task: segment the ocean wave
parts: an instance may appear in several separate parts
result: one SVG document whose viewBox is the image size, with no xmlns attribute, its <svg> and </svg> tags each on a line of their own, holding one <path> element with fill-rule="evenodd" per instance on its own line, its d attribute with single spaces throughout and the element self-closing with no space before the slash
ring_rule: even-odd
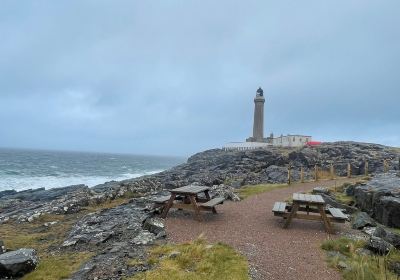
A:
<svg viewBox="0 0 400 280">
<path fill-rule="evenodd" d="M 71 185 L 84 184 L 90 187 L 110 181 L 118 181 L 140 177 L 141 176 L 154 174 L 163 171 L 161 170 L 153 170 L 149 171 L 146 171 L 142 173 L 127 173 L 121 174 L 114 176 L 67 176 L 63 177 L 57 176 L 44 176 L 22 177 L 6 176 L 0 177 L 0 191 L 5 190 L 13 189 L 18 191 L 23 190 L 30 189 L 34 189 L 44 187 L 47 189 L 54 188 L 63 187 Z"/>
</svg>

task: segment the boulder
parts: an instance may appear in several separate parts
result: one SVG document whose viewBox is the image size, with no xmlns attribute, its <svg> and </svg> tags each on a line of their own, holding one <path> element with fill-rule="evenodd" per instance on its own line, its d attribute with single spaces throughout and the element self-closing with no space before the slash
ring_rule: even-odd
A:
<svg viewBox="0 0 400 280">
<path fill-rule="evenodd" d="M 151 218 L 147 218 L 143 225 L 143 229 L 147 230 L 152 233 L 156 235 L 166 231 L 165 230 L 164 219 L 157 217 L 153 217 Z"/>
<path fill-rule="evenodd" d="M 357 212 L 353 217 L 352 224 L 352 228 L 357 229 L 361 229 L 367 226 L 372 226 L 372 227 L 376 226 L 376 223 L 367 213 L 363 212 Z"/>
<path fill-rule="evenodd" d="M 39 260 L 36 253 L 35 249 L 27 249 L 23 248 L 15 251 L 4 253 L 0 255 L 0 277 L 20 277 L 30 272 L 35 269 L 37 265 Z"/>
<path fill-rule="evenodd" d="M 391 227 L 400 227 L 400 197 L 386 196 L 384 196 L 380 198 L 380 199 L 376 204 L 374 208 L 374 217 L 383 224 L 388 226 Z M 399 189 L 400 191 L 400 187 L 399 185 Z"/>
<path fill-rule="evenodd" d="M 393 174 L 389 173 L 387 174 L 379 174 L 375 176 L 366 184 L 355 187 L 354 192 L 354 196 L 356 204 L 361 210 L 368 213 L 368 214 L 379 222 L 387 226 L 394 227 L 400 227 L 400 178 Z"/>
<path fill-rule="evenodd" d="M 152 244 L 152 243 L 156 238 L 156 236 L 152 233 L 146 230 L 142 230 L 135 238 L 133 238 L 132 242 L 137 245 L 143 245 Z"/>
<path fill-rule="evenodd" d="M 366 246 L 368 247 L 366 248 L 376 253 L 381 255 L 385 255 L 389 253 L 394 247 L 389 243 L 381 238 L 373 236 L 371 236 L 369 241 Z"/>
<path fill-rule="evenodd" d="M 395 274 L 400 275 L 400 262 L 393 261 L 389 261 L 388 265 L 389 269 L 393 271 Z"/>
<path fill-rule="evenodd" d="M 321 193 L 320 193 L 327 205 L 329 205 L 335 208 L 337 208 L 345 210 L 346 213 L 353 213 L 357 211 L 357 208 L 347 205 L 343 204 L 335 199 L 333 196 L 327 194 Z"/>
<path fill-rule="evenodd" d="M 322 187 L 315 187 L 312 192 L 314 193 L 312 194 L 329 194 L 330 192 L 328 188 Z"/>
<path fill-rule="evenodd" d="M 381 238 L 386 241 L 388 242 L 397 248 L 400 249 L 400 235 L 392 232 L 389 230 L 381 226 L 378 226 L 375 230 L 373 234 L 375 236 Z"/>
<path fill-rule="evenodd" d="M 236 201 L 240 201 L 240 200 L 239 196 L 235 193 L 233 188 L 229 186 L 222 184 L 218 185 L 214 185 L 212 188 L 212 193 L 216 195 L 217 196 L 223 197 L 228 200 Z"/>
<path fill-rule="evenodd" d="M 6 252 L 6 249 L 3 241 L 1 239 L 0 242 L 0 254 L 2 254 Z"/>
</svg>

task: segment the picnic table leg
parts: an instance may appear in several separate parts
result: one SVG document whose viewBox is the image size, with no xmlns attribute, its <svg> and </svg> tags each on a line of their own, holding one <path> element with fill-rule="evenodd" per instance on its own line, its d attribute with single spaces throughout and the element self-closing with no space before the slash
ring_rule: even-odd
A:
<svg viewBox="0 0 400 280">
<path fill-rule="evenodd" d="M 211 200 L 211 198 L 209 194 L 209 192 L 207 189 L 205 192 L 206 199 L 209 200 L 207 201 Z M 212 207 L 212 213 L 217 214 L 216 208 L 214 207 Z"/>
<path fill-rule="evenodd" d="M 189 198 L 193 206 L 197 220 L 201 221 L 202 220 L 200 214 L 200 209 L 197 204 L 195 197 L 195 196 L 190 195 L 192 196 L 189 196 Z"/>
<path fill-rule="evenodd" d="M 323 222 L 326 230 L 328 233 L 332 234 L 334 233 L 333 230 L 332 226 L 325 212 L 324 208 L 325 207 L 321 205 L 319 206 L 318 207 L 319 211 Z"/>
<path fill-rule="evenodd" d="M 286 221 L 285 220 L 284 228 L 287 228 L 290 224 L 293 218 L 296 214 L 298 210 L 299 206 L 299 204 L 294 202 L 292 208 L 292 209 Z"/>
<path fill-rule="evenodd" d="M 162 214 L 161 215 L 162 218 L 166 218 L 167 214 L 168 214 L 169 210 L 173 204 L 174 200 L 175 200 L 176 194 L 172 193 L 170 198 L 163 210 Z"/>
</svg>

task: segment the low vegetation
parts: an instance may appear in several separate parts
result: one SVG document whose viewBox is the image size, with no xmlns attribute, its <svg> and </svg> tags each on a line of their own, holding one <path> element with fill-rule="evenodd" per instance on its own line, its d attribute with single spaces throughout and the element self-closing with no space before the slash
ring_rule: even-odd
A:
<svg viewBox="0 0 400 280">
<path fill-rule="evenodd" d="M 344 279 L 347 280 L 356 280 L 360 279 L 369 280 L 395 280 L 399 279 L 397 275 L 390 270 L 391 264 L 400 262 L 400 252 L 397 250 L 392 250 L 389 254 L 384 256 L 370 255 L 363 253 L 363 249 L 365 245 L 365 241 L 358 240 L 354 240 L 347 238 L 340 238 L 333 240 L 326 240 L 321 246 L 323 250 L 328 251 L 327 256 L 327 260 L 330 266 L 340 270 Z"/>
<path fill-rule="evenodd" d="M 138 274 L 129 280 L 166 280 L 170 279 L 179 280 L 184 280 L 188 279 L 195 280 L 248 280 L 248 264 L 246 259 L 229 246 L 219 243 L 213 245 L 209 245 L 201 238 L 189 243 L 174 245 L 171 244 L 159 246 L 150 249 L 148 263 L 154 266 L 154 269 Z M 143 263 L 135 259 L 130 262 L 130 266 L 139 266 Z"/>
<path fill-rule="evenodd" d="M 8 249 L 13 250 L 24 248 L 32 248 L 37 250 L 40 261 L 38 266 L 35 271 L 26 275 L 23 280 L 47 280 L 66 279 L 94 254 L 86 251 L 76 252 L 65 252 L 59 249 L 73 225 L 86 214 L 104 209 L 115 207 L 128 201 L 130 197 L 122 197 L 99 204 L 89 206 L 76 214 L 60 215 L 54 215 L 46 214 L 29 223 L 8 222 L 0 226 L 0 236 Z M 56 222 L 50 225 L 44 226 L 48 222 Z"/>
<path fill-rule="evenodd" d="M 277 189 L 287 187 L 290 185 L 286 184 L 260 184 L 258 185 L 251 185 L 245 186 L 237 190 L 237 193 L 241 199 L 244 199 L 250 196 L 255 195 L 262 193 L 271 191 Z"/>
</svg>

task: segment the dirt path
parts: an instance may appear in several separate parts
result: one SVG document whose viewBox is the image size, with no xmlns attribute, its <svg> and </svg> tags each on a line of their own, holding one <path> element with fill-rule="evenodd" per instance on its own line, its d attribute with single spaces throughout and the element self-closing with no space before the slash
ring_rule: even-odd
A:
<svg viewBox="0 0 400 280">
<path fill-rule="evenodd" d="M 289 229 L 282 229 L 283 218 L 273 216 L 272 209 L 274 202 L 283 201 L 291 196 L 293 192 L 309 191 L 316 186 L 333 186 L 335 181 L 323 181 L 315 183 L 294 184 L 289 187 L 275 190 L 250 197 L 240 202 L 227 202 L 217 207 L 218 215 L 204 213 L 204 222 L 199 222 L 193 219 L 192 213 L 187 211 L 170 211 L 166 223 L 168 240 L 175 243 L 189 241 L 195 239 L 202 234 L 210 242 L 221 242 L 231 245 L 247 257 L 250 263 L 251 269 L 255 279 L 341 279 L 338 272 L 327 267 L 324 258 L 324 254 L 319 247 L 321 242 L 328 237 L 321 222 L 294 219 Z M 335 229 L 339 231 L 343 224 L 335 224 Z M 343 179 L 337 181 L 338 185 L 343 182 L 349 180 Z"/>
</svg>

